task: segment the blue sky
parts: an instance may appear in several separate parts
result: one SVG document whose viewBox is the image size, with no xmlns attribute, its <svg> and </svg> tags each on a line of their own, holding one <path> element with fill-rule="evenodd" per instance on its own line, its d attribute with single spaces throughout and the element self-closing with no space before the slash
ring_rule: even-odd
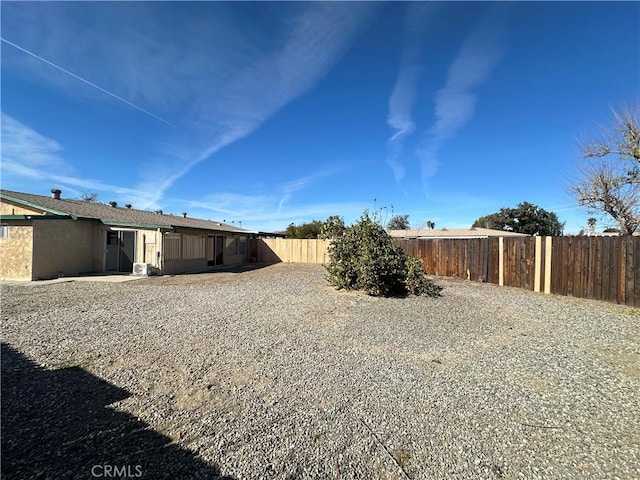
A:
<svg viewBox="0 0 640 480">
<path fill-rule="evenodd" d="M 413 228 L 432 220 L 438 228 L 468 227 L 477 217 L 527 201 L 556 212 L 570 234 L 586 227 L 587 212 L 577 207 L 564 188 L 581 162 L 579 140 L 596 135 L 611 119 L 611 110 L 640 100 L 640 2 L 363 2 L 347 3 L 325 2 L 1 2 L 2 188 L 48 195 L 52 187 L 63 189 L 63 198 L 96 192 L 101 200 L 225 221 L 253 230 L 282 230 L 288 225 L 340 214 L 350 224 L 366 209 L 382 208 L 382 217 L 407 213 Z"/>
</svg>

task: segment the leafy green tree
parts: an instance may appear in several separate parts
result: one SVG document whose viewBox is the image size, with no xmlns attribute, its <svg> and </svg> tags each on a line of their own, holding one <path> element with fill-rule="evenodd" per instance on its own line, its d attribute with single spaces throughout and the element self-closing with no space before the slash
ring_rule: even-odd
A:
<svg viewBox="0 0 640 480">
<path fill-rule="evenodd" d="M 388 230 L 406 230 L 410 228 L 410 225 L 408 219 L 409 215 L 393 215 L 390 220 L 387 226 Z"/>
<path fill-rule="evenodd" d="M 536 205 L 526 202 L 522 202 L 515 208 L 503 208 L 498 212 L 478 218 L 472 225 L 472 227 L 487 228 L 531 235 L 554 236 L 562 235 L 564 224 L 559 221 L 555 213 L 547 211 Z"/>
<path fill-rule="evenodd" d="M 409 260 L 404 252 L 393 240 L 380 223 L 371 218 L 366 210 L 359 221 L 347 228 L 340 217 L 330 217 L 325 224 L 323 236 L 331 239 L 328 249 L 329 262 L 325 267 L 327 271 L 327 280 L 338 289 L 353 290 L 362 290 L 372 296 L 404 296 L 408 294 L 438 296 L 442 288 L 430 282 L 419 259 Z"/>
<path fill-rule="evenodd" d="M 589 213 L 603 212 L 615 220 L 621 232 L 627 235 L 631 235 L 640 228 L 640 102 L 633 109 L 626 108 L 620 113 L 613 111 L 614 125 L 612 129 L 604 131 L 602 139 L 583 145 L 583 155 L 588 163 L 579 169 L 577 176 L 568 188 L 580 205 L 586 207 Z"/>
<path fill-rule="evenodd" d="M 336 237 L 342 237 L 346 229 L 343 218 L 337 215 L 329 217 L 324 223 L 322 229 L 320 237 L 322 238 L 329 239 Z"/>
<path fill-rule="evenodd" d="M 290 224 L 285 231 L 285 233 L 289 238 L 306 239 L 314 239 L 319 237 L 322 231 L 324 223 L 320 221 L 315 220 L 308 223 L 304 223 L 300 225 Z"/>
<path fill-rule="evenodd" d="M 498 212 L 484 216 L 480 217 L 472 223 L 472 228 L 485 228 L 497 230 L 510 230 L 506 227 L 509 223 L 509 215 L 505 212 L 512 209 L 504 208 Z"/>
</svg>

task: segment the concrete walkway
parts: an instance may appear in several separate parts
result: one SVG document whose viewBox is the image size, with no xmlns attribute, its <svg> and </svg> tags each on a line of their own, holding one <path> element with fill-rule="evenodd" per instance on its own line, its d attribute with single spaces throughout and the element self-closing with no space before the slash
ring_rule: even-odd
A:
<svg viewBox="0 0 640 480">
<path fill-rule="evenodd" d="M 136 276 L 128 274 L 88 274 L 88 275 L 68 277 L 64 277 L 47 280 L 9 280 L 0 280 L 0 285 L 15 286 L 42 286 L 57 283 L 61 283 L 79 281 L 119 283 L 133 281 L 148 278 L 144 276 Z"/>
</svg>

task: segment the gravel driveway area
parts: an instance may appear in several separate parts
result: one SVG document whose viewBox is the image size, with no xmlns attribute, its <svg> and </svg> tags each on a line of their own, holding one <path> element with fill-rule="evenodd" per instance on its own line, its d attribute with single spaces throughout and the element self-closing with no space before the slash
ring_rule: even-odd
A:
<svg viewBox="0 0 640 480">
<path fill-rule="evenodd" d="M 92 479 L 116 471 L 120 478 L 233 479 L 289 478 L 436 479 L 447 478 L 638 479 L 640 471 L 640 311 L 628 307 L 441 278 L 435 282 L 444 286 L 442 298 L 385 299 L 331 289 L 324 280 L 324 270 L 320 265 L 280 264 L 248 271 L 152 278 L 126 283 L 76 282 L 45 285 L 2 287 L 2 475 L 4 479 L 49 478 Z"/>
</svg>

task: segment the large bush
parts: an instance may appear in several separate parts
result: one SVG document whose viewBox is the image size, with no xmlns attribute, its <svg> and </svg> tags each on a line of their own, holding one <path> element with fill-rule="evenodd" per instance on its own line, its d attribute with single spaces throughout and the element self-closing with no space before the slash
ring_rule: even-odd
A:
<svg viewBox="0 0 640 480">
<path fill-rule="evenodd" d="M 323 236 L 331 239 L 328 251 L 330 261 L 326 266 L 328 282 L 339 289 L 362 290 L 372 296 L 404 296 L 408 294 L 438 296 L 442 288 L 431 283 L 425 274 L 421 260 L 414 258 L 409 259 L 401 248 L 397 245 L 380 224 L 365 211 L 360 220 L 347 228 L 340 217 L 331 217 L 324 223 Z"/>
</svg>

